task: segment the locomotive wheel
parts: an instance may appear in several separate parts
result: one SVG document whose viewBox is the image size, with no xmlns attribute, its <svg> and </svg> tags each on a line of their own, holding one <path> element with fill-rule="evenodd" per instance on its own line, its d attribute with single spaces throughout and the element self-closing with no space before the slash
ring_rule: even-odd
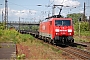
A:
<svg viewBox="0 0 90 60">
<path fill-rule="evenodd" d="M 47 40 L 45 36 L 43 40 L 45 42 L 47 42 Z"/>
<path fill-rule="evenodd" d="M 51 43 L 51 39 L 48 39 L 49 45 Z"/>
<path fill-rule="evenodd" d="M 73 40 L 72 38 L 71 43 L 74 43 L 74 39 Z"/>
<path fill-rule="evenodd" d="M 72 40 L 73 42 L 74 44 L 74 39 Z"/>
<path fill-rule="evenodd" d="M 65 42 L 62 38 L 62 43 L 66 43 Z"/>
<path fill-rule="evenodd" d="M 37 35 L 35 34 L 36 39 L 37 37 Z"/>
<path fill-rule="evenodd" d="M 54 46 L 55 45 L 55 41 L 53 40 L 51 40 L 51 42 Z"/>
<path fill-rule="evenodd" d="M 41 39 L 41 36 L 39 36 L 39 39 Z"/>
</svg>

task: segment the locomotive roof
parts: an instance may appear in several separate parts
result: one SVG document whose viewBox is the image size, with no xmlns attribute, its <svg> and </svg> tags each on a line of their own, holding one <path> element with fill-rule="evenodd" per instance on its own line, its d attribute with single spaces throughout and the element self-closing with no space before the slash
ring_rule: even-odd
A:
<svg viewBox="0 0 90 60">
<path fill-rule="evenodd" d="M 48 21 L 52 21 L 52 19 L 58 20 L 56 19 L 60 19 L 64 20 L 62 19 L 67 20 L 72 20 L 72 18 L 64 18 L 60 15 L 56 15 L 52 16 L 45 19 L 48 19 Z"/>
<path fill-rule="evenodd" d="M 63 19 L 63 17 L 60 15 L 54 15 L 45 19 L 49 19 L 54 18 L 59 18 Z M 68 18 L 66 18 L 66 19 L 70 19 Z M 64 19 L 65 19 L 65 18 L 64 18 Z"/>
<path fill-rule="evenodd" d="M 59 20 L 57 19 L 61 19 L 64 20 L 62 19 L 67 20 L 73 20 L 70 18 L 64 18 L 60 15 L 56 15 L 49 17 L 44 20 L 43 22 L 52 21 L 52 19 Z"/>
<path fill-rule="evenodd" d="M 45 19 L 56 18 L 61 18 L 63 16 L 59 15 L 54 15 Z"/>
<path fill-rule="evenodd" d="M 47 21 L 58 20 L 60 19 L 61 20 L 72 20 L 72 18 L 52 18 Z"/>
</svg>

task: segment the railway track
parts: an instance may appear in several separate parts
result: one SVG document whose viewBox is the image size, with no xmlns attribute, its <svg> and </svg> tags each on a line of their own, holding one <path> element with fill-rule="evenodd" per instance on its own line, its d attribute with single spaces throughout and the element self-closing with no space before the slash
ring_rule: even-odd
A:
<svg viewBox="0 0 90 60">
<path fill-rule="evenodd" d="M 60 50 L 65 51 L 63 52 L 69 55 L 67 56 L 69 56 L 73 59 L 79 59 L 86 60 L 90 60 L 90 52 L 79 49 L 80 48 L 72 47 L 67 45 L 65 46 L 69 46 L 64 48 L 63 48 L 59 46 L 53 45 L 55 47 Z M 47 44 L 52 45 L 52 44 L 47 43 Z"/>
<path fill-rule="evenodd" d="M 78 57 L 79 58 L 83 59 L 87 60 L 85 59 L 89 60 L 90 60 L 90 52 L 85 51 L 77 48 L 71 47 L 66 47 L 68 48 L 64 48 L 63 50 L 67 52 L 67 51 L 72 54 Z M 64 50 L 64 49 L 65 49 L 66 50 Z"/>
<path fill-rule="evenodd" d="M 77 42 L 75 43 L 81 44 L 81 45 L 90 47 L 90 42 Z"/>
<path fill-rule="evenodd" d="M 75 42 L 77 43 L 81 46 L 82 46 L 84 51 L 86 51 L 90 52 L 90 42 Z"/>
</svg>

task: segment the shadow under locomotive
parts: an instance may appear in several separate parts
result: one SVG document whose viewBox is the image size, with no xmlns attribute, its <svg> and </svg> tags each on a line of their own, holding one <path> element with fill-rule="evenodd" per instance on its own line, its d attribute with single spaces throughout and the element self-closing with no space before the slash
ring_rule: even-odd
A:
<svg viewBox="0 0 90 60">
<path fill-rule="evenodd" d="M 58 43 L 55 45 L 63 48 L 70 47 L 68 46 L 73 47 L 79 47 L 77 46 L 87 47 L 87 45 L 76 43 L 71 44 L 69 43 L 64 44 L 60 43 Z"/>
</svg>

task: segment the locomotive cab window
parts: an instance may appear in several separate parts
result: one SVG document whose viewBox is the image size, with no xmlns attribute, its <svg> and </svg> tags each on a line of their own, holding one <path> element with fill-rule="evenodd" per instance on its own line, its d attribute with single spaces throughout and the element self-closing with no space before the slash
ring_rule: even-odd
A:
<svg viewBox="0 0 90 60">
<path fill-rule="evenodd" d="M 71 24 L 71 20 L 55 20 L 55 26 L 70 26 Z"/>
</svg>

